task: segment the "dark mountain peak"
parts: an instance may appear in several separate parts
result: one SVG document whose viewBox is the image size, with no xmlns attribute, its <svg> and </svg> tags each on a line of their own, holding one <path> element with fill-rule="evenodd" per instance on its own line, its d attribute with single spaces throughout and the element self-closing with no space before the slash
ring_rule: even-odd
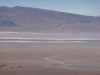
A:
<svg viewBox="0 0 100 75">
<path fill-rule="evenodd" d="M 17 26 L 14 22 L 7 20 L 1 20 L 0 22 L 0 26 L 3 27 L 13 27 Z"/>
<path fill-rule="evenodd" d="M 28 8 L 28 7 L 17 6 L 13 7 L 10 7 L 16 9 L 21 8 L 19 9 L 24 8 Z"/>
<path fill-rule="evenodd" d="M 4 6 L 0 6 L 0 8 L 4 9 L 8 9 L 9 7 Z"/>
</svg>

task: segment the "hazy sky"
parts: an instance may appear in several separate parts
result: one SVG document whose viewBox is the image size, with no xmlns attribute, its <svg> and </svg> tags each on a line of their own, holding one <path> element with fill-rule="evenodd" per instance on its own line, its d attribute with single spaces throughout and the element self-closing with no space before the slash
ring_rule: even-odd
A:
<svg viewBox="0 0 100 75">
<path fill-rule="evenodd" d="M 0 6 L 9 6 L 10 7 L 17 6 L 32 7 L 45 9 L 52 10 L 60 11 L 65 12 L 78 14 L 85 15 L 97 16 L 100 15 L 100 0 L 0 0 Z"/>
</svg>

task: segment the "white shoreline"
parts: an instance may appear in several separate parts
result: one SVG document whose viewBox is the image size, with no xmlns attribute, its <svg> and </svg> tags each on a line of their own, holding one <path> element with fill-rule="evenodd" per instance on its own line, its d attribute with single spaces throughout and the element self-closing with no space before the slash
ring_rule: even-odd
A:
<svg viewBox="0 0 100 75">
<path fill-rule="evenodd" d="M 16 40 L 18 41 L 0 41 L 1 42 L 17 42 L 22 43 L 20 42 L 25 43 L 88 43 L 85 41 L 44 41 L 46 40 L 40 41 L 22 41 Z"/>
<path fill-rule="evenodd" d="M 63 40 L 61 41 L 66 40 L 97 40 L 99 39 L 91 38 L 52 38 L 40 37 L 30 38 L 24 37 L 26 38 L 22 37 L 0 37 L 0 41 L 2 39 L 25 39 L 38 40 L 58 40 L 56 41 Z"/>
</svg>

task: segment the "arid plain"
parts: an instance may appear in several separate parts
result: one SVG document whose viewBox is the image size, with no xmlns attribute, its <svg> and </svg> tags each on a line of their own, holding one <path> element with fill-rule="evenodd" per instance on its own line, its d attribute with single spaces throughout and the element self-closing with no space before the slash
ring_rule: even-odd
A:
<svg viewBox="0 0 100 75">
<path fill-rule="evenodd" d="M 45 41 L 31 42 L 0 42 L 0 75 L 100 75 L 100 58 L 99 60 L 100 54 L 100 41 L 77 41 L 73 40 L 75 41 L 57 42 L 52 42 L 48 41 L 44 42 Z"/>
<path fill-rule="evenodd" d="M 42 9 L 30 7 L 26 7 L 18 6 L 12 7 L 0 6 L 0 75 L 100 75 L 100 58 L 99 60 L 100 54 L 100 17 L 87 16 L 63 12 Z"/>
</svg>

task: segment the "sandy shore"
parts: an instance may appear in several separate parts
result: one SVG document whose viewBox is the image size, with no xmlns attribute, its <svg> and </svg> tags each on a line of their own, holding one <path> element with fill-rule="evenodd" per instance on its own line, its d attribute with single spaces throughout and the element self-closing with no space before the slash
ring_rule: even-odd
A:
<svg viewBox="0 0 100 75">
<path fill-rule="evenodd" d="M 80 43 L 46 43 L 16 43 L 14 42 L 10 43 L 6 43 L 2 42 L 1 44 L 0 42 L 0 75 L 100 75 L 100 59 L 99 61 L 100 53 L 100 48 L 99 46 L 100 42 L 96 42 Z M 94 63 L 92 66 L 89 64 Z M 69 64 L 71 65 L 68 65 Z"/>
</svg>

